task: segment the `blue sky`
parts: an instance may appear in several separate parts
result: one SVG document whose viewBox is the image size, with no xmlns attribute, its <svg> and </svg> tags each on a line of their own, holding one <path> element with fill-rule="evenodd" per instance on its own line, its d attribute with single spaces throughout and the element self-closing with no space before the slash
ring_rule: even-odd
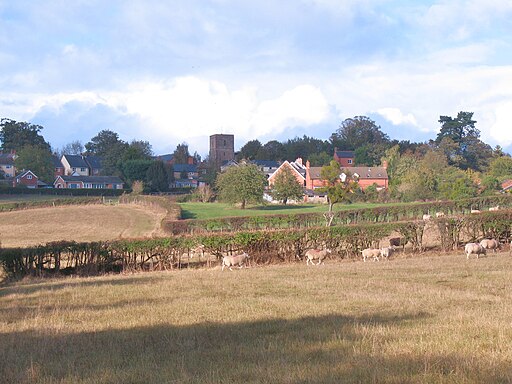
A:
<svg viewBox="0 0 512 384">
<path fill-rule="evenodd" d="M 512 110 L 512 0 L 455 0 L 451 1 L 319 0 L 244 1 L 216 0 L 161 1 L 157 0 L 74 0 L 0 0 L 0 116 L 44 125 L 43 135 L 56 149 L 76 139 L 85 143 L 102 129 L 114 130 L 124 140 L 149 140 L 156 154 L 172 152 L 180 142 L 187 142 L 191 150 L 207 155 L 209 134 L 233 132 L 237 149 L 249 140 L 284 140 L 304 135 L 327 139 L 344 119 L 360 115 L 370 116 L 392 138 L 421 141 L 436 137 L 439 115 L 455 116 L 460 111 L 473 111 L 482 139 L 493 146 L 500 145 L 512 153 L 512 132 L 509 115 Z"/>
</svg>

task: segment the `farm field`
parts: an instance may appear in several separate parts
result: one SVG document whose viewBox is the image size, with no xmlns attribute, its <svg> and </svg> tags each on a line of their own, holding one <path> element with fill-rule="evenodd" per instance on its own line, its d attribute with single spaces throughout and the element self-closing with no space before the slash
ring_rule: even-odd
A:
<svg viewBox="0 0 512 384">
<path fill-rule="evenodd" d="M 470 261 L 459 254 L 424 254 L 406 258 L 400 254 L 390 262 L 330 261 L 321 266 L 306 267 L 304 263 L 268 266 L 221 272 L 219 268 L 97 277 L 42 280 L 29 279 L 0 287 L 0 376 L 4 383 L 324 383 L 452 383 L 512 382 L 512 265 L 509 251 Z"/>
<path fill-rule="evenodd" d="M 165 215 L 165 210 L 154 207 L 150 208 L 131 204 L 115 205 L 75 205 L 45 208 L 38 208 L 0 213 L 0 239 L 2 247 L 15 247 L 32 246 L 58 240 L 90 241 L 110 240 L 129 237 L 143 237 L 155 235 L 161 235 L 160 223 Z"/>
<path fill-rule="evenodd" d="M 223 203 L 201 203 L 190 202 L 186 203 L 178 203 L 182 210 L 182 219 L 211 219 L 224 217 L 245 216 L 255 216 L 281 214 L 310 213 L 325 213 L 329 207 L 325 204 L 311 204 L 289 205 L 266 205 L 250 206 L 246 209 L 241 209 L 229 204 Z M 333 210 L 344 210 L 376 207 L 385 205 L 378 203 L 355 203 L 353 204 L 336 204 Z M 395 203 L 392 205 L 401 205 Z M 402 203 L 405 205 L 410 203 Z"/>
</svg>

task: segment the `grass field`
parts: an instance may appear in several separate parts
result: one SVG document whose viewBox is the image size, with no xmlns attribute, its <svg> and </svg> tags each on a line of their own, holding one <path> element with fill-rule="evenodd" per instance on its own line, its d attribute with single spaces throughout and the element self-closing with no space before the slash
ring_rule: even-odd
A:
<svg viewBox="0 0 512 384">
<path fill-rule="evenodd" d="M 512 383 L 512 264 L 508 252 L 468 261 L 461 255 L 420 255 L 413 258 L 399 257 L 389 262 L 331 261 L 322 266 L 307 267 L 303 264 L 277 265 L 221 272 L 220 268 L 79 279 L 29 280 L 0 287 L 0 379 L 5 383 L 261 383 Z"/>
<path fill-rule="evenodd" d="M 2 247 L 14 247 L 38 245 L 53 241 L 63 240 L 88 241 L 111 240 L 119 238 L 134 237 L 143 237 L 155 235 L 162 235 L 160 224 L 166 212 L 162 209 L 141 207 L 136 205 L 87 205 L 40 208 L 0 213 L 0 239 Z"/>
<path fill-rule="evenodd" d="M 249 216 L 281 214 L 306 213 L 324 213 L 329 208 L 324 204 L 311 204 L 289 205 L 276 205 L 272 204 L 266 205 L 250 206 L 246 209 L 241 209 L 229 204 L 221 203 L 200 203 L 191 202 L 187 203 L 179 203 L 182 210 L 182 219 L 209 219 L 225 217 L 242 216 Z M 355 203 L 353 204 L 336 204 L 334 207 L 335 210 L 341 210 L 367 208 L 381 206 L 384 204 L 378 203 Z"/>
</svg>

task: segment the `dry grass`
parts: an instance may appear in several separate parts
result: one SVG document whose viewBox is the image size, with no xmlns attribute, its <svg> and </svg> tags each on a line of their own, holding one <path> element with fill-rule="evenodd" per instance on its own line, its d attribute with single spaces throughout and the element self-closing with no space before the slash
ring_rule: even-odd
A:
<svg viewBox="0 0 512 384">
<path fill-rule="evenodd" d="M 0 213 L 0 239 L 2 247 L 17 247 L 44 244 L 51 241 L 67 240 L 86 241 L 111 240 L 116 238 L 137 237 L 143 237 L 161 234 L 160 223 L 165 216 L 165 211 L 156 207 L 151 208 L 128 204 L 126 205 L 96 205 L 52 207 Z"/>
<path fill-rule="evenodd" d="M 451 383 L 512 382 L 512 264 L 508 252 L 468 261 L 461 255 L 437 255 L 398 259 L 388 262 L 332 262 L 320 267 L 307 267 L 303 264 L 258 267 L 231 272 L 214 269 L 80 279 L 71 278 L 49 281 L 29 280 L 0 288 L 0 376 L 4 383 L 386 383 Z"/>
</svg>

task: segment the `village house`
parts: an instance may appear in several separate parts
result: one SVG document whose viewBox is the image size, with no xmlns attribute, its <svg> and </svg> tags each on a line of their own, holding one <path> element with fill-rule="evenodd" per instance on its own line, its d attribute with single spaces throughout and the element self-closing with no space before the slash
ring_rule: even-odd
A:
<svg viewBox="0 0 512 384">
<path fill-rule="evenodd" d="M 16 156 L 14 151 L 10 153 L 0 153 L 0 172 L 2 172 L 5 178 L 12 178 L 15 176 L 15 172 L 14 161 Z"/>
<path fill-rule="evenodd" d="M 14 177 L 13 182 L 13 187 L 22 186 L 33 189 L 45 186 L 47 185 L 46 183 L 39 181 L 38 177 L 31 171 L 27 170 Z"/>
<path fill-rule="evenodd" d="M 119 177 L 113 176 L 98 176 L 65 175 L 61 176 L 58 176 L 54 182 L 54 187 L 57 188 L 84 189 L 123 189 L 124 185 L 123 181 Z"/>
</svg>

